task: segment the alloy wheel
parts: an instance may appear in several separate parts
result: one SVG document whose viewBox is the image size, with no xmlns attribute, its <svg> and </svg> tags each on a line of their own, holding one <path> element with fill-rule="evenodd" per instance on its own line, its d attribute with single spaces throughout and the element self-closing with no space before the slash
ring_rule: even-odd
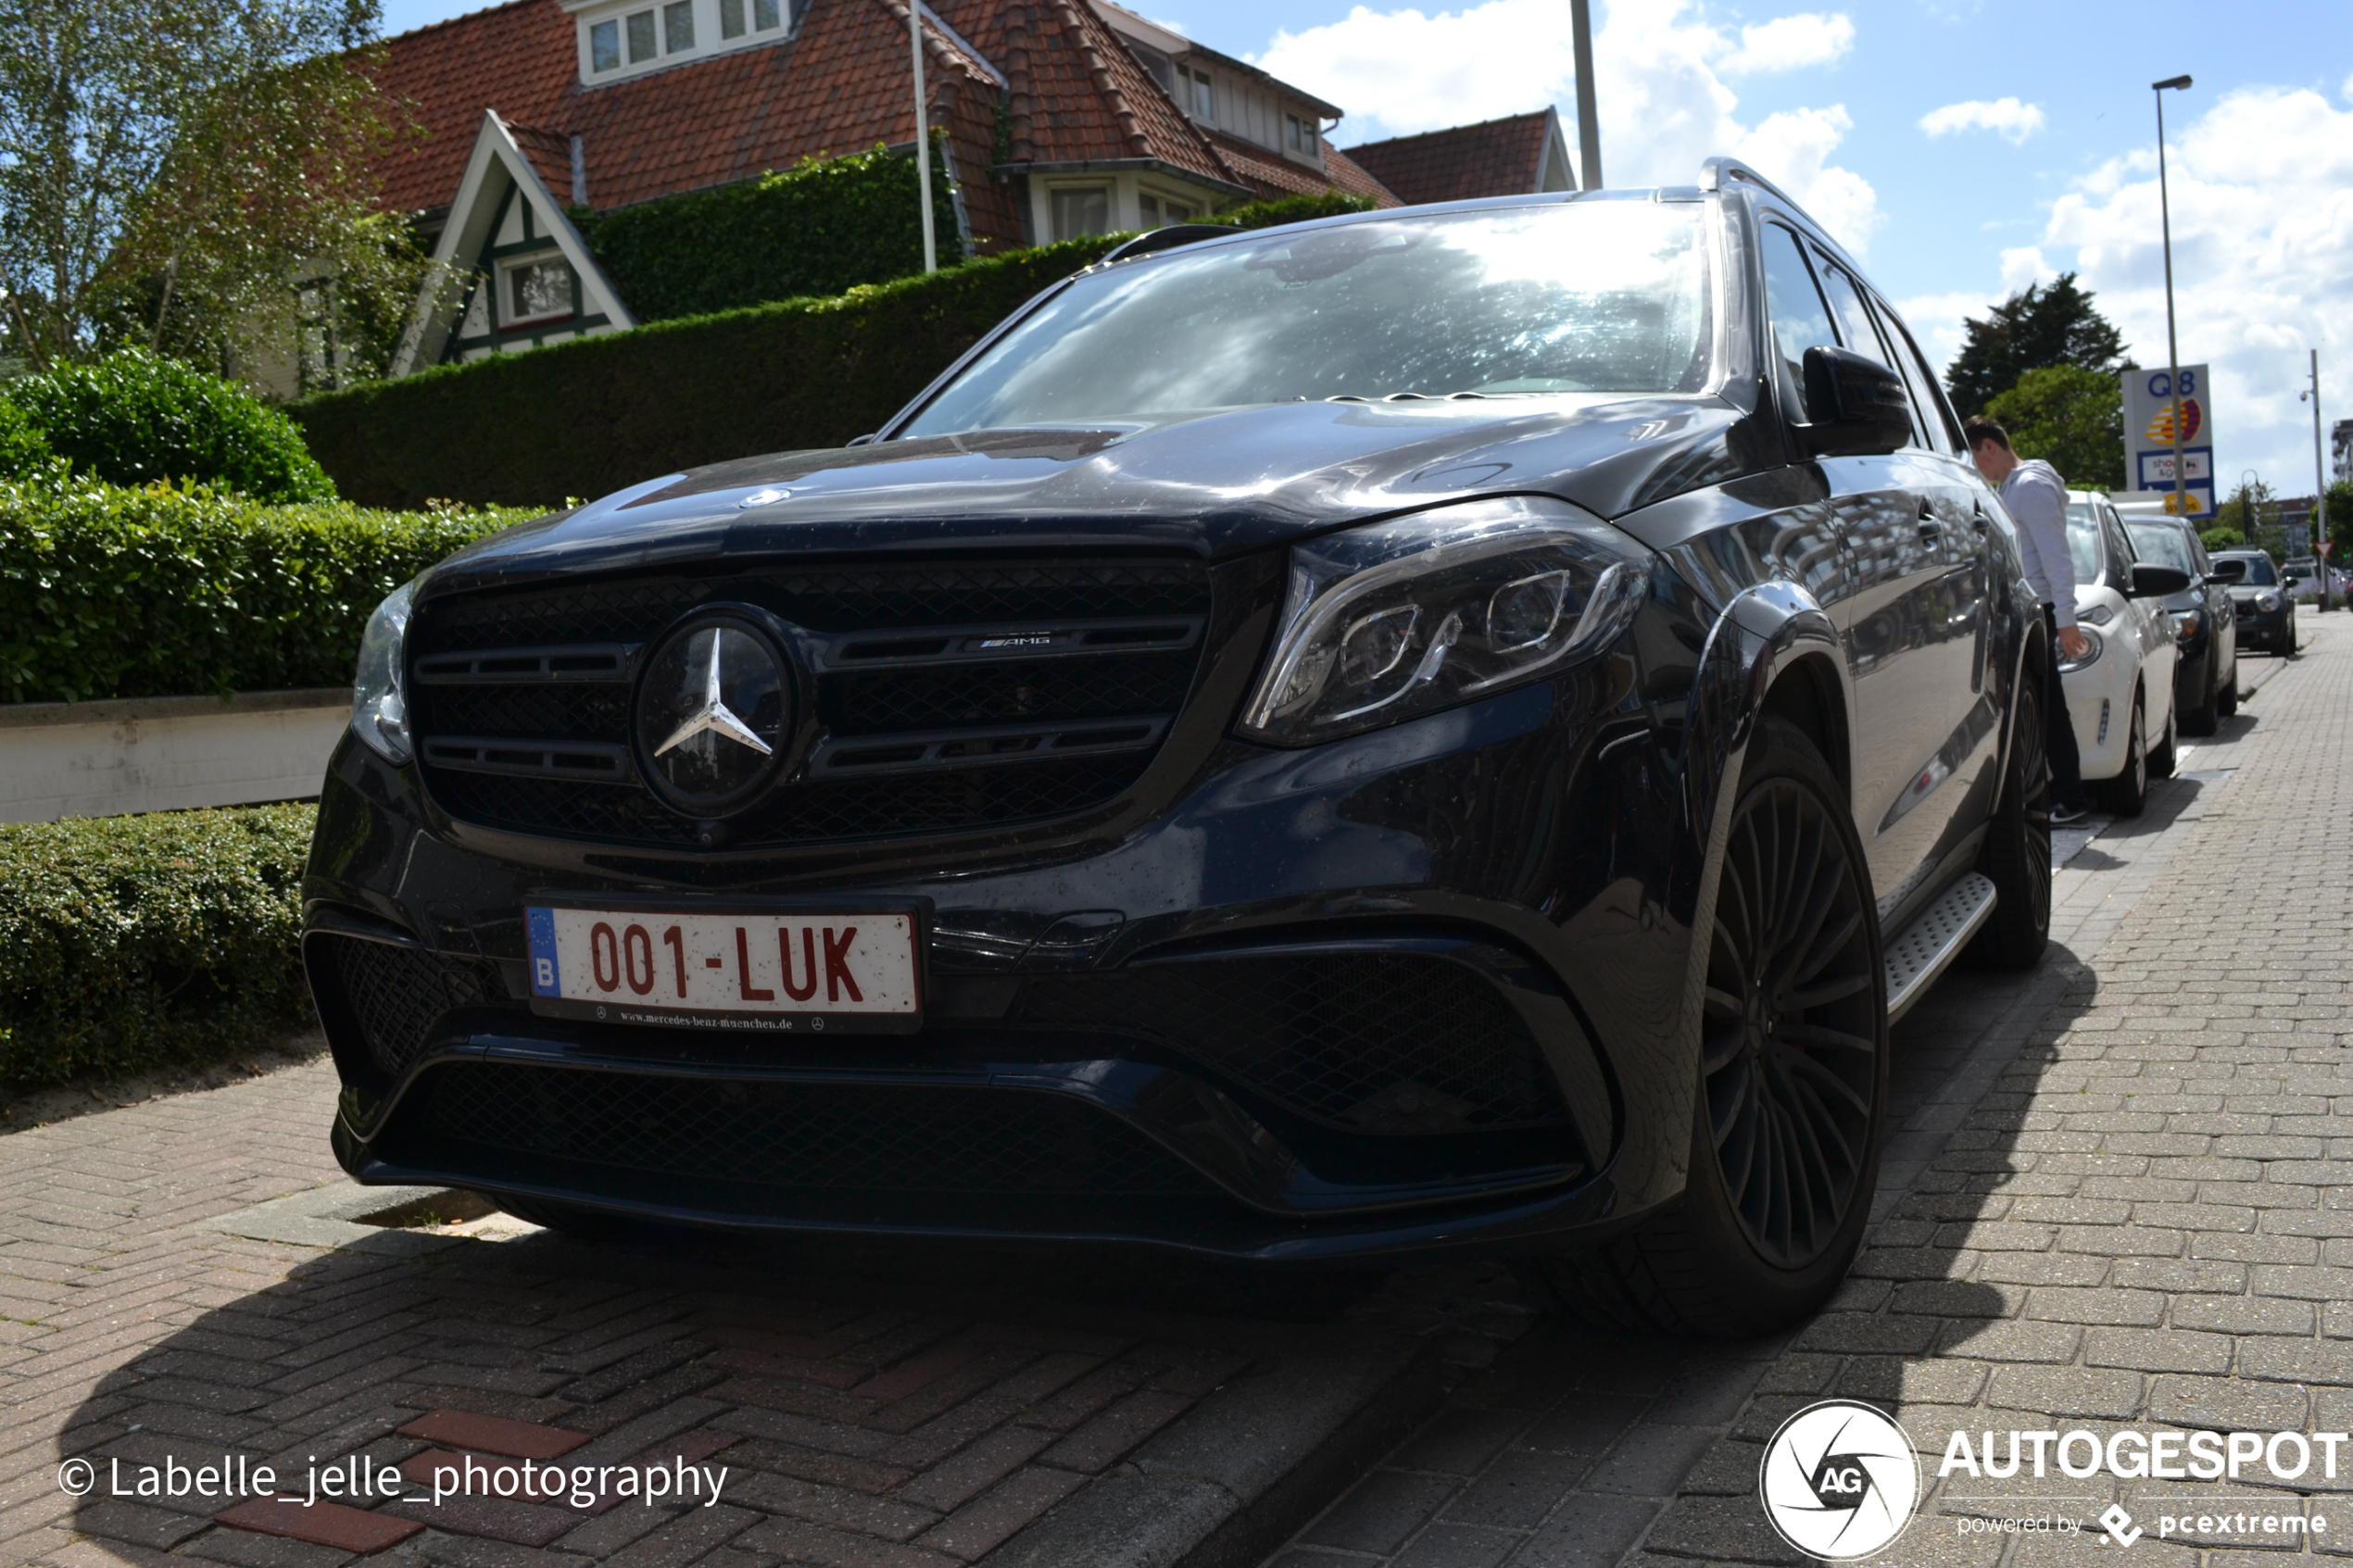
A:
<svg viewBox="0 0 2353 1568">
<path fill-rule="evenodd" d="M 1792 779 L 1776 779 L 1760 785 L 1742 801 L 1728 844 L 1712 939 L 1705 1001 L 1703 1090 L 1727 1202 L 1749 1241 L 1768 1261 L 1783 1268 L 1804 1267 L 1831 1244 L 1853 1201 L 1872 1144 L 1881 1064 L 1878 987 L 1867 922 L 1874 918 L 1858 866 L 1852 862 L 1819 796 Z"/>
<path fill-rule="evenodd" d="M 2020 684 L 2013 729 L 2017 768 L 2013 776 L 2021 791 L 2022 862 L 2031 868 L 2051 865 L 2051 834 L 2050 816 L 2054 787 L 2047 752 L 2042 694 L 2031 681 Z M 2052 884 L 2048 876 L 2030 876 L 2025 879 L 2025 894 L 2031 904 L 2032 925 L 2038 930 L 2046 929 Z"/>
</svg>

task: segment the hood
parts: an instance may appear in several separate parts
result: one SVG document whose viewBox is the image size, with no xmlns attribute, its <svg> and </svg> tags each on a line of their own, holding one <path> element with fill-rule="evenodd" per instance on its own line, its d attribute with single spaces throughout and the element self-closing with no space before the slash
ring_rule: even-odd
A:
<svg viewBox="0 0 2353 1568">
<path fill-rule="evenodd" d="M 1731 403 L 1710 397 L 1585 397 L 1277 405 L 1148 428 L 1000 431 L 763 456 L 662 477 L 486 539 L 437 569 L 423 588 L 427 595 L 578 571 L 649 567 L 726 556 L 1154 546 L 1217 559 L 1386 514 L 1484 495 L 1549 493 L 1606 518 L 1764 466 L 1753 423 Z"/>
</svg>

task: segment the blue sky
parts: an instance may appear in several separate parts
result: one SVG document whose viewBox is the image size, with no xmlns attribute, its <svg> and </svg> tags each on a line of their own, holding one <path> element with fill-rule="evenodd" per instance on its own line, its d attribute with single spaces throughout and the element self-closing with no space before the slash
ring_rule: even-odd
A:
<svg viewBox="0 0 2353 1568">
<path fill-rule="evenodd" d="M 2323 407 L 2330 419 L 2353 418 L 2353 8 L 2344 0 L 2243 0 L 2228 7 L 2168 0 L 1866 0 L 1839 4 L 1719 4 L 1710 0 L 1595 0 L 1604 169 L 1612 184 L 1687 182 L 1707 152 L 1736 152 L 1784 184 L 1854 248 L 1941 361 L 1958 345 L 1958 321 L 2029 279 L 2078 270 L 2144 362 L 2163 362 L 2163 303 L 2155 198 L 2152 80 L 2191 70 L 2196 85 L 2166 104 L 2183 359 L 2216 365 L 2217 466 L 2228 482 L 2251 465 L 2287 495 L 2311 488 L 2309 406 L 2297 403 L 2309 346 L 2322 350 Z M 1416 6 L 1368 0 L 1126 0 L 1211 46 L 1252 59 L 1347 108 L 1339 144 L 1556 105 L 1572 118 L 1567 0 L 1471 0 Z M 428 0 L 390 0 L 386 30 L 398 31 L 470 7 Z"/>
</svg>

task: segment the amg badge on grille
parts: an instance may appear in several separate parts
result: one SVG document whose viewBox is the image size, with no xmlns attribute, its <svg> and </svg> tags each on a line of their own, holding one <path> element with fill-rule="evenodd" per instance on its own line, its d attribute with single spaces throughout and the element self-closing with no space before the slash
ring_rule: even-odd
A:
<svg viewBox="0 0 2353 1568">
<path fill-rule="evenodd" d="M 673 630 L 647 662 L 635 702 L 635 730 L 643 770 L 661 796 L 681 809 L 703 814 L 743 803 L 770 778 L 788 731 L 792 696 L 784 658 L 765 635 L 745 621 L 704 615 Z"/>
</svg>

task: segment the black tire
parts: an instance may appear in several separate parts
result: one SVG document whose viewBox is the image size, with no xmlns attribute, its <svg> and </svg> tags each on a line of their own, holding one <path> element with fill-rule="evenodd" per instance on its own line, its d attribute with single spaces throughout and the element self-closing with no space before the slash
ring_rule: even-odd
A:
<svg viewBox="0 0 2353 1568">
<path fill-rule="evenodd" d="M 2178 758 L 2177 736 L 2177 713 L 2169 711 L 2165 733 L 2160 743 L 2150 750 L 2148 757 L 2148 774 L 2153 779 L 2168 779 L 2174 776 Z"/>
<path fill-rule="evenodd" d="M 2219 684 L 2216 699 L 2218 714 L 2225 718 L 2235 715 L 2239 703 L 2238 681 L 2239 677 L 2234 655 L 2226 678 Z"/>
<path fill-rule="evenodd" d="M 1842 1284 L 1862 1236 L 1876 1184 L 1886 1110 L 1889 1051 L 1881 936 L 1862 848 L 1841 790 L 1814 746 L 1795 727 L 1768 717 L 1751 740 L 1712 917 L 1705 1010 L 1687 1188 L 1675 1201 L 1604 1248 L 1553 1262 L 1549 1272 L 1572 1306 L 1622 1326 L 1689 1336 L 1750 1337 L 1773 1332 L 1817 1311 Z"/>
<path fill-rule="evenodd" d="M 2000 804 L 1989 826 L 1979 869 L 1994 883 L 1999 897 L 1994 909 L 1973 944 L 1977 959 L 1998 969 L 2021 970 L 2036 965 L 2047 946 L 2052 886 L 2050 809 L 2053 788 L 2048 762 L 2043 705 L 2045 677 L 2031 663 L 2021 679 L 2012 721 L 2013 738 Z"/>
<path fill-rule="evenodd" d="M 2210 651 L 2200 686 L 2202 694 L 2198 701 L 2180 714 L 2180 733 L 2195 737 L 2211 736 L 2218 728 L 2222 678 L 2218 654 Z"/>
<path fill-rule="evenodd" d="M 2291 610 L 2286 620 L 2282 649 L 2283 657 L 2291 657 L 2298 652 L 2300 645 L 2295 613 Z"/>
<path fill-rule="evenodd" d="M 2103 782 L 2095 787 L 2101 803 L 2111 814 L 2124 818 L 2139 817 L 2146 806 L 2149 769 L 2145 708 L 2140 692 L 2136 688 L 2129 719 L 2128 749 L 2123 767 L 2116 778 Z"/>
</svg>

